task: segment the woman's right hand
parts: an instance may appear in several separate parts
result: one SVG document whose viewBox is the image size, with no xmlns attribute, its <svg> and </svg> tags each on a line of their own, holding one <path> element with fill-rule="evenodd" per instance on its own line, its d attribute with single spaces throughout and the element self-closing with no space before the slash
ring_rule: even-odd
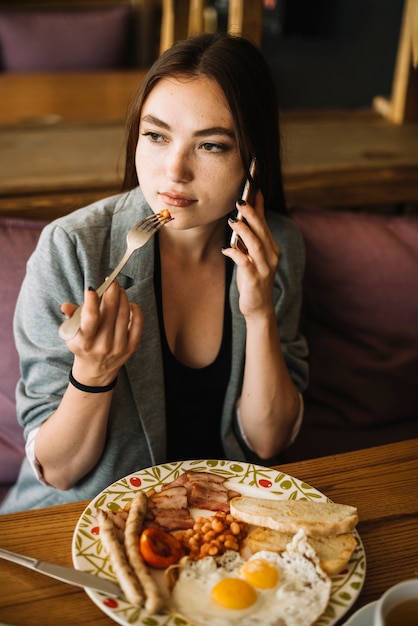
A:
<svg viewBox="0 0 418 626">
<path fill-rule="evenodd" d="M 143 316 L 139 307 L 135 304 L 129 302 L 126 293 L 115 280 L 100 299 L 94 290 L 87 289 L 81 315 L 80 330 L 75 336 L 66 342 L 68 348 L 75 356 L 73 368 L 74 377 L 85 385 L 102 386 L 109 384 L 116 376 L 121 366 L 126 362 L 136 349 L 139 343 L 143 326 Z M 69 318 L 78 306 L 70 303 L 63 303 L 60 310 Z"/>
<path fill-rule="evenodd" d="M 113 394 L 112 390 L 92 393 L 81 389 L 69 383 L 58 407 L 42 425 L 36 435 L 34 446 L 34 452 L 45 482 L 59 489 L 65 490 L 71 488 L 97 465 L 105 448 L 109 413 Z M 115 379 L 121 367 L 138 347 L 143 326 L 143 316 L 138 306 L 129 302 L 126 293 L 115 280 L 100 300 L 94 290 L 86 290 L 81 316 L 80 330 L 74 337 L 66 342 L 69 350 L 75 355 L 72 370 L 75 380 L 84 385 L 94 387 L 106 387 Z M 77 307 L 69 303 L 64 303 L 60 310 L 69 317 Z"/>
</svg>

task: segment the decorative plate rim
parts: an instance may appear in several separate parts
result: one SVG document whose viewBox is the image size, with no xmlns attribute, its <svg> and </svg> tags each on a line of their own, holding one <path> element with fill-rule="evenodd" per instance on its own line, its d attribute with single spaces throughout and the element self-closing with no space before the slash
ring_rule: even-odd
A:
<svg viewBox="0 0 418 626">
<path fill-rule="evenodd" d="M 239 461 L 208 459 L 172 462 L 149 467 L 132 473 L 114 482 L 101 492 L 86 506 L 75 527 L 72 543 L 72 557 L 75 568 L 116 580 L 101 543 L 94 511 L 102 507 L 112 510 L 123 509 L 137 491 L 158 488 L 165 483 L 170 482 L 186 470 L 212 472 L 226 477 L 233 489 L 239 492 L 258 497 L 286 499 L 301 499 L 331 501 L 328 497 L 312 486 L 282 471 L 268 467 Z M 356 529 L 353 532 L 358 544 L 346 569 L 336 576 L 331 577 L 332 583 L 330 601 L 325 611 L 314 626 L 332 626 L 338 622 L 353 605 L 358 598 L 364 582 L 366 570 L 366 558 L 363 543 Z M 123 600 L 109 598 L 104 594 L 86 588 L 86 592 L 95 604 L 109 617 L 123 626 L 187 626 L 191 624 L 188 620 L 166 614 L 150 616 L 142 609 L 134 606 Z"/>
</svg>

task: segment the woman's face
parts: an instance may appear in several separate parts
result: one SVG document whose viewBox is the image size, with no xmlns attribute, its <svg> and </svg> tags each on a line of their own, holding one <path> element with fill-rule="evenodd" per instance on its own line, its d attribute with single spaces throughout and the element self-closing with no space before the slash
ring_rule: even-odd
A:
<svg viewBox="0 0 418 626">
<path fill-rule="evenodd" d="M 140 187 L 155 214 L 167 207 L 174 218 L 169 227 L 182 230 L 208 224 L 225 216 L 233 209 L 240 193 L 245 173 L 243 169 L 234 133 L 233 119 L 223 92 L 215 81 L 204 76 L 194 78 L 184 77 L 160 79 L 145 101 L 142 109 L 136 153 L 136 166 Z"/>
</svg>

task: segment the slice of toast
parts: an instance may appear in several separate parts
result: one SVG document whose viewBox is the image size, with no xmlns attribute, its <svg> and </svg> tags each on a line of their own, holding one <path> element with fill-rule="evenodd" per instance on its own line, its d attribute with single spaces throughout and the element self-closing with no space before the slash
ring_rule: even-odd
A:
<svg viewBox="0 0 418 626">
<path fill-rule="evenodd" d="M 306 537 L 307 541 L 315 551 L 320 561 L 320 565 L 324 572 L 331 576 L 339 573 L 346 567 L 357 544 L 355 537 L 350 533 L 343 533 L 345 534 L 334 535 L 326 537 Z M 292 539 L 294 535 L 287 533 L 282 533 L 278 531 L 259 527 L 252 531 L 246 539 L 252 553 L 264 550 L 280 553 L 284 552 L 287 546 Z"/>
<path fill-rule="evenodd" d="M 241 496 L 233 498 L 230 502 L 230 512 L 236 519 L 253 525 L 280 531 L 281 532 L 295 534 L 301 527 L 308 536 L 316 537 L 334 535 L 351 532 L 358 522 L 357 509 L 353 506 L 324 501 L 294 500 L 274 500 Z"/>
</svg>

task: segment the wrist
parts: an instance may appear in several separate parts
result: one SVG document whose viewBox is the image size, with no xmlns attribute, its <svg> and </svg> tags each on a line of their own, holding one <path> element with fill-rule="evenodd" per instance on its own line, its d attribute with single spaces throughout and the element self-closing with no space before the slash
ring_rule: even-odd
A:
<svg viewBox="0 0 418 626">
<path fill-rule="evenodd" d="M 86 385 L 82 383 L 75 378 L 73 374 L 73 370 L 71 368 L 69 375 L 69 381 L 72 386 L 81 391 L 87 393 L 106 393 L 112 391 L 115 387 L 117 383 L 117 377 L 115 377 L 113 381 L 106 385 L 94 386 L 90 385 Z"/>
<path fill-rule="evenodd" d="M 260 331 L 273 328 L 277 328 L 277 321 L 274 309 L 268 311 L 257 314 L 251 314 L 245 317 L 244 315 L 247 329 L 252 328 Z"/>
</svg>

